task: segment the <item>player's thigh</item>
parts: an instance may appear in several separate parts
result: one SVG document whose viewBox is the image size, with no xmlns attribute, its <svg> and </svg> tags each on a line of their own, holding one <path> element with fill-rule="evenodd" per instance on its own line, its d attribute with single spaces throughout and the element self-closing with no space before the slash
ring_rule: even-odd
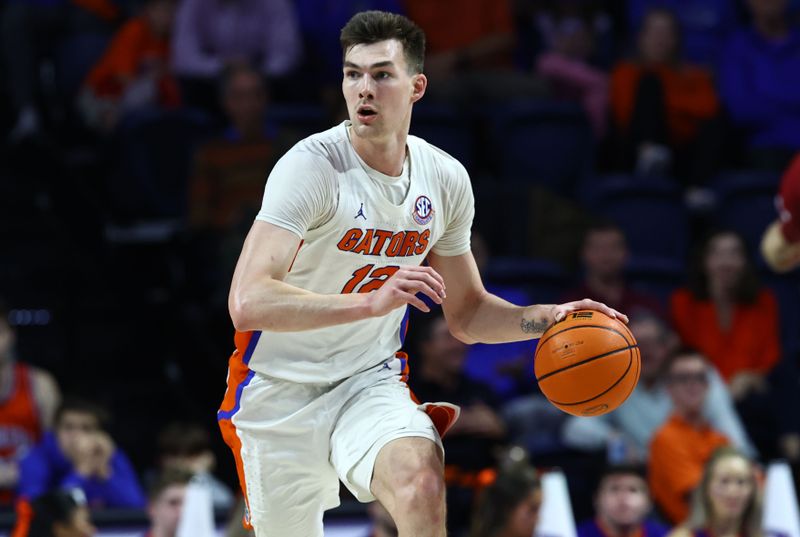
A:
<svg viewBox="0 0 800 537">
<path fill-rule="evenodd" d="M 338 477 L 328 461 L 330 431 L 332 424 L 325 407 L 326 399 L 308 387 L 257 377 L 242 392 L 240 409 L 231 421 L 238 439 L 243 478 L 242 488 L 246 496 L 249 517 L 258 537 L 287 536 L 322 536 L 322 511 L 338 505 Z"/>
<path fill-rule="evenodd" d="M 244 433 L 239 435 L 242 440 L 242 459 L 245 478 L 249 520 L 255 531 L 257 537 L 323 537 L 323 511 L 338 504 L 338 478 L 327 462 L 319 463 L 302 456 L 303 449 L 298 447 L 295 441 L 278 441 L 274 438 L 269 441 Z"/>
<path fill-rule="evenodd" d="M 374 466 L 379 454 L 386 445 L 403 438 L 415 438 L 423 442 L 427 451 L 433 451 L 441 459 L 442 453 L 441 440 L 428 415 L 412 400 L 407 385 L 401 381 L 399 375 L 388 374 L 382 369 L 366 385 L 355 383 L 348 394 L 349 398 L 335 425 L 331 439 L 331 462 L 341 480 L 360 501 L 368 502 L 375 499 L 371 489 Z"/>
</svg>

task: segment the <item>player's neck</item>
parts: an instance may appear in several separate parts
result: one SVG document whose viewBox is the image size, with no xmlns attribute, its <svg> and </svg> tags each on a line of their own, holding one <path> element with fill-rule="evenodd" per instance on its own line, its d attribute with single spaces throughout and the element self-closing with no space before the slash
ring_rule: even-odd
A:
<svg viewBox="0 0 800 537">
<path fill-rule="evenodd" d="M 351 128 L 350 133 L 351 142 L 359 157 L 371 168 L 391 177 L 399 177 L 402 173 L 406 155 L 406 149 L 407 133 L 400 133 L 377 140 L 368 139 L 360 137 Z"/>
</svg>

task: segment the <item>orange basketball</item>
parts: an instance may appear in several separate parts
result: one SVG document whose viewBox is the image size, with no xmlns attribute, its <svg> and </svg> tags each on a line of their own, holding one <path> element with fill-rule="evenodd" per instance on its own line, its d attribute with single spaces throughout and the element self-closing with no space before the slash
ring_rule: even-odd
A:
<svg viewBox="0 0 800 537">
<path fill-rule="evenodd" d="M 639 348 L 632 334 L 625 324 L 597 311 L 581 310 L 567 315 L 564 320 L 553 325 L 542 335 L 536 350 L 534 361 L 534 371 L 541 391 L 553 405 L 566 412 L 578 416 L 595 416 L 607 413 L 619 407 L 631 394 L 639 379 L 641 362 Z"/>
</svg>

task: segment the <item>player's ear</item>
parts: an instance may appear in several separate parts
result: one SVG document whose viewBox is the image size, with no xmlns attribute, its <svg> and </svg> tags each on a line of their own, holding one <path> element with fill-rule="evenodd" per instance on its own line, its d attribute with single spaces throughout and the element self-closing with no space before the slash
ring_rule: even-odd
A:
<svg viewBox="0 0 800 537">
<path fill-rule="evenodd" d="M 422 73 L 417 73 L 419 74 L 414 75 L 412 81 L 413 88 L 412 95 L 411 99 L 413 103 L 417 102 L 425 93 L 427 86 L 428 81 L 426 76 Z"/>
</svg>

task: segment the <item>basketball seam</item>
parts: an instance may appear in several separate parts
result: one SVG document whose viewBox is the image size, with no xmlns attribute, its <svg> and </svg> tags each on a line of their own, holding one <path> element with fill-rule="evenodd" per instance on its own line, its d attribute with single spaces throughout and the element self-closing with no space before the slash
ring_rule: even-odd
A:
<svg viewBox="0 0 800 537">
<path fill-rule="evenodd" d="M 550 372 L 540 377 L 537 377 L 537 381 L 540 382 L 545 379 L 558 373 L 590 362 L 594 360 L 602 358 L 621 352 L 635 348 L 638 348 L 638 344 L 636 345 L 630 345 L 616 349 L 612 351 L 595 356 L 582 361 L 571 364 L 562 368 Z"/>
<path fill-rule="evenodd" d="M 626 343 L 630 344 L 631 343 L 625 335 L 621 332 L 613 328 L 605 326 L 600 325 L 596 325 L 582 324 L 565 328 L 549 336 L 545 340 L 540 340 L 539 345 L 543 345 L 553 337 L 561 333 L 581 328 L 598 328 L 609 331 L 613 332 L 622 337 Z"/>
<path fill-rule="evenodd" d="M 629 358 L 629 362 L 628 366 L 625 371 L 609 388 L 587 400 L 577 402 L 567 403 L 550 400 L 552 403 L 563 406 L 572 406 L 584 404 L 592 401 L 604 395 L 610 391 L 615 387 L 626 377 L 632 366 L 634 361 L 633 359 L 632 350 L 635 346 L 631 346 L 626 349 L 631 351 Z"/>
</svg>

